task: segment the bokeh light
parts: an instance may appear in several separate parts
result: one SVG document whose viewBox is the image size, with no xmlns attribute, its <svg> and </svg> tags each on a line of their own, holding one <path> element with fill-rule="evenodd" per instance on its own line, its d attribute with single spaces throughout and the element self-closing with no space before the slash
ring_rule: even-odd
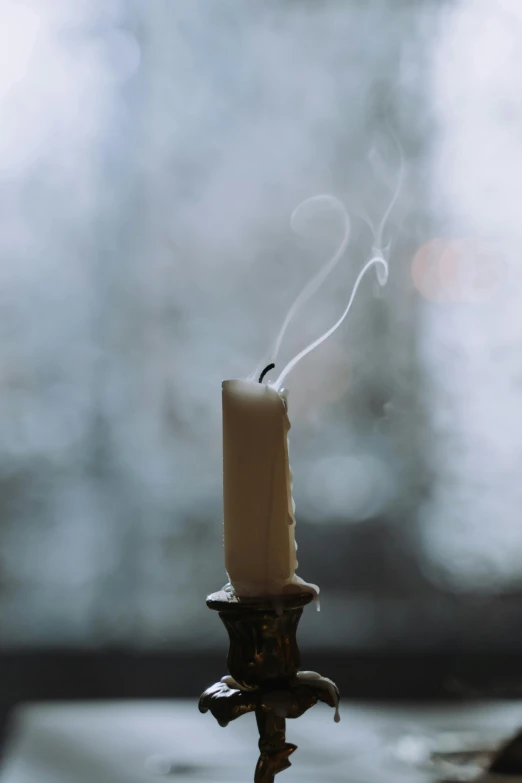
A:
<svg viewBox="0 0 522 783">
<path fill-rule="evenodd" d="M 412 263 L 411 272 L 413 283 L 418 292 L 428 301 L 439 303 L 479 303 L 487 301 L 498 294 L 506 280 L 506 266 L 501 251 L 491 242 L 478 238 L 434 238 L 422 245 L 415 255 Z"/>
<path fill-rule="evenodd" d="M 293 423 L 299 422 L 299 426 L 313 426 L 318 424 L 326 408 L 341 398 L 347 391 L 351 380 L 350 363 L 346 348 L 340 340 L 328 340 L 317 350 L 312 352 L 301 362 L 297 364 L 291 375 L 292 385 L 290 395 L 291 418 Z"/>
</svg>

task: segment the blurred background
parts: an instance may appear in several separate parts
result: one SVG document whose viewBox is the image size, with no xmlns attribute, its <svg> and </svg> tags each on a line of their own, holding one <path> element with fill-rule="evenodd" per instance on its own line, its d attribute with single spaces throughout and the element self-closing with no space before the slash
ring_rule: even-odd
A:
<svg viewBox="0 0 522 783">
<path fill-rule="evenodd" d="M 350 243 L 339 265 L 294 321 L 283 342 L 279 368 L 340 317 L 360 269 L 376 250 L 390 261 L 389 284 L 380 289 L 373 270 L 365 277 L 346 322 L 329 341 L 305 358 L 287 378 L 300 576 L 321 586 L 321 613 L 307 612 L 299 630 L 304 662 L 336 678 L 347 696 L 409 697 L 515 692 L 522 641 L 522 419 L 520 411 L 522 376 L 522 272 L 520 267 L 522 176 L 520 79 L 522 16 L 518 0 L 296 0 L 241 3 L 228 0 L 1 0 L 0 17 L 0 659 L 5 681 L 0 712 L 26 699 L 196 695 L 224 672 L 225 631 L 205 606 L 205 595 L 223 586 L 221 454 L 221 380 L 249 375 L 269 348 L 296 294 L 338 248 L 344 228 L 338 212 L 324 210 L 291 228 L 290 215 L 303 199 L 326 192 L 342 200 L 351 218 Z"/>
</svg>

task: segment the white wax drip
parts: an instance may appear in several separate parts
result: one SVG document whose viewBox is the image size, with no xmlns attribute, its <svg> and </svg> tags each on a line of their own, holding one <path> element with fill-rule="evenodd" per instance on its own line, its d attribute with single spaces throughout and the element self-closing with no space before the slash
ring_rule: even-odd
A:
<svg viewBox="0 0 522 783">
<path fill-rule="evenodd" d="M 314 603 L 315 603 L 317 611 L 320 611 L 320 603 L 319 594 L 320 590 L 318 586 L 312 583 L 308 583 L 296 574 L 294 574 L 292 578 L 286 581 L 284 587 L 294 586 L 300 588 L 294 592 L 308 593 L 312 594 Z M 283 594 L 292 594 L 293 591 L 287 591 L 283 590 Z"/>
<path fill-rule="evenodd" d="M 339 698 L 337 689 L 333 681 L 313 671 L 299 671 L 296 676 L 298 680 L 304 683 L 311 682 L 315 685 L 328 691 L 335 705 L 334 722 L 340 722 L 339 706 Z"/>
<path fill-rule="evenodd" d="M 301 671 L 296 674 L 296 679 L 303 683 L 313 682 L 315 685 L 328 691 L 331 697 L 335 708 L 334 719 L 335 723 L 340 721 L 339 706 L 339 698 L 337 689 L 332 680 L 312 671 Z M 247 691 L 256 690 L 256 688 L 251 688 L 240 684 L 230 675 L 226 675 L 221 678 L 220 682 L 226 685 L 230 688 L 241 691 Z M 274 707 L 278 706 L 276 712 L 282 716 L 286 717 L 278 707 L 283 706 L 275 703 L 276 699 L 274 699 Z M 281 694 L 274 694 L 274 696 L 281 697 Z"/>
<path fill-rule="evenodd" d="M 220 682 L 224 684 L 228 687 L 232 689 L 243 691 L 250 691 L 257 689 L 254 687 L 243 686 L 236 681 L 231 675 L 226 675 L 221 678 Z"/>
<path fill-rule="evenodd" d="M 295 574 L 283 582 L 276 581 L 270 582 L 266 582 L 263 586 L 263 592 L 261 592 L 257 584 L 246 582 L 235 581 L 234 586 L 226 586 L 225 591 L 240 598 L 262 598 L 271 599 L 275 605 L 279 596 L 285 596 L 298 595 L 304 593 L 308 593 L 312 595 L 312 599 L 315 604 L 318 612 L 320 610 L 319 595 L 319 586 L 307 582 Z"/>
<path fill-rule="evenodd" d="M 317 611 L 320 611 L 319 590 L 318 586 L 314 584 L 308 583 L 295 573 L 298 567 L 297 557 L 295 563 L 295 568 L 293 576 L 290 580 L 286 582 L 286 586 L 292 585 L 300 588 L 300 592 L 307 592 L 313 594 L 313 600 L 316 606 Z M 294 529 L 294 539 L 296 554 L 298 546 L 295 537 L 295 502 L 293 496 L 293 475 L 289 464 L 288 468 L 289 474 L 289 484 L 292 509 L 292 515 L 290 522 Z M 287 395 L 286 390 L 282 389 L 279 393 L 286 407 L 287 405 Z M 289 437 L 287 437 L 287 442 L 288 454 L 290 448 L 289 441 Z M 282 611 L 278 611 L 278 614 L 282 614 Z"/>
</svg>

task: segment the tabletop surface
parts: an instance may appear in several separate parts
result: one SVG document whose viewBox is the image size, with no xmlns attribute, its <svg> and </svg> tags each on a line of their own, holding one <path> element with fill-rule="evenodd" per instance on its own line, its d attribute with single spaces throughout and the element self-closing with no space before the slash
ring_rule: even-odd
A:
<svg viewBox="0 0 522 783">
<path fill-rule="evenodd" d="M 254 716 L 248 715 L 232 723 L 225 729 L 219 727 L 210 714 L 200 715 L 195 701 L 121 701 L 92 703 L 27 705 L 19 709 L 15 716 L 0 776 L 0 783 L 149 783 L 163 779 L 179 783 L 246 783 L 252 780 L 257 753 L 257 734 Z M 437 780 L 467 779 L 479 770 L 463 760 L 468 752 L 495 747 L 522 723 L 522 703 L 475 702 L 451 706 L 415 705 L 342 704 L 342 723 L 333 723 L 333 711 L 320 704 L 296 721 L 288 721 L 287 738 L 299 746 L 292 758 L 292 767 L 277 777 L 283 783 L 430 783 Z M 442 761 L 433 756 L 433 752 L 443 752 Z"/>
</svg>

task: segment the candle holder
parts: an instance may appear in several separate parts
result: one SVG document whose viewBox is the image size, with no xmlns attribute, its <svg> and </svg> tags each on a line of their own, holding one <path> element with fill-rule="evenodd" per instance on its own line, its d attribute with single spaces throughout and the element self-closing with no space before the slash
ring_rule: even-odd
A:
<svg viewBox="0 0 522 783">
<path fill-rule="evenodd" d="M 225 589 L 207 597 L 207 606 L 218 612 L 228 632 L 230 643 L 227 662 L 230 676 L 226 676 L 205 691 L 198 702 L 201 713 L 211 712 L 221 726 L 225 727 L 229 722 L 249 712 L 255 713 L 259 734 L 259 755 L 253 783 L 273 783 L 276 774 L 291 766 L 289 756 L 297 749 L 296 745 L 286 742 L 286 719 L 299 717 L 320 700 L 335 708 L 337 721 L 339 693 L 334 683 L 313 672 L 299 672 L 300 654 L 296 639 L 297 628 L 304 606 L 313 599 L 308 592 L 261 598 L 240 598 L 230 590 Z"/>
</svg>

